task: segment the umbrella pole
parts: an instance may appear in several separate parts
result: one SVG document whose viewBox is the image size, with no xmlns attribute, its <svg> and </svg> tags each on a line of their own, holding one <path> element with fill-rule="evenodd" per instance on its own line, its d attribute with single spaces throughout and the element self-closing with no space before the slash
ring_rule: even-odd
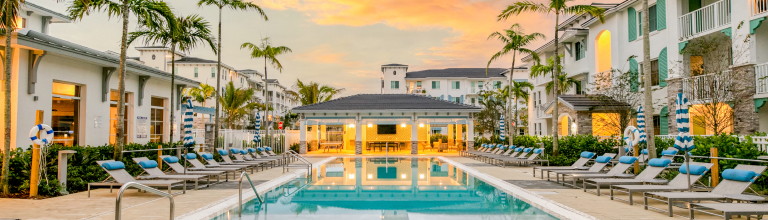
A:
<svg viewBox="0 0 768 220">
<path fill-rule="evenodd" d="M 685 155 L 686 165 L 686 171 L 688 186 L 688 191 L 693 191 L 691 190 L 692 188 L 690 176 L 690 158 L 688 152 L 689 151 L 686 151 L 684 157 Z"/>
</svg>

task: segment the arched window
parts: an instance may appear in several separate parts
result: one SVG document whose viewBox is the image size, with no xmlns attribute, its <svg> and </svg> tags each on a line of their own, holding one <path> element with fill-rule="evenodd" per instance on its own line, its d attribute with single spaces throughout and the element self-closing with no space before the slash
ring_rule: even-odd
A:
<svg viewBox="0 0 768 220">
<path fill-rule="evenodd" d="M 595 40 L 595 54 L 596 68 L 597 72 L 603 72 L 610 71 L 612 67 L 611 60 L 612 60 L 611 55 L 611 35 L 610 31 L 604 30 L 598 34 Z"/>
</svg>

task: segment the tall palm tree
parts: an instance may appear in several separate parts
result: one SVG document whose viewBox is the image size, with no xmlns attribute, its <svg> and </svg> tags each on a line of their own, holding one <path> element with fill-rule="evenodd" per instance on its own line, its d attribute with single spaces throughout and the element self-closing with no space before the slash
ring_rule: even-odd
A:
<svg viewBox="0 0 768 220">
<path fill-rule="evenodd" d="M 555 56 L 555 74 L 551 74 L 554 82 L 558 78 L 554 76 L 559 76 L 561 72 L 559 44 L 559 21 L 561 15 L 573 15 L 588 14 L 599 19 L 602 23 L 604 20 L 604 15 L 605 9 L 599 7 L 588 5 L 578 5 L 568 6 L 567 3 L 574 0 L 549 0 L 545 3 L 540 3 L 535 1 L 523 0 L 511 4 L 498 15 L 498 20 L 505 20 L 514 15 L 518 15 L 524 12 L 534 12 L 555 15 L 554 36 Z M 558 124 L 553 122 L 553 155 L 558 155 Z M 558 115 L 558 106 L 556 103 L 553 107 L 553 115 Z M 555 87 L 557 87 L 559 83 L 554 83 Z M 555 92 L 559 90 L 554 87 Z M 555 100 L 558 98 L 555 95 Z"/>
<path fill-rule="evenodd" d="M 551 81 L 545 84 L 545 89 L 548 93 L 552 93 L 552 92 L 556 86 L 558 90 L 556 95 L 560 95 L 565 93 L 569 91 L 580 83 L 581 82 L 575 79 L 567 76 L 569 74 L 565 73 L 561 73 L 557 78 L 558 84 L 559 85 L 555 86 L 553 81 Z"/>
<path fill-rule="evenodd" d="M 216 90 L 214 87 L 207 84 L 200 84 L 200 86 L 198 87 L 194 87 L 187 90 L 187 95 L 189 96 L 195 101 L 201 104 L 201 106 L 205 107 L 205 102 L 216 94 Z"/>
<path fill-rule="evenodd" d="M 516 59 L 517 54 L 526 55 L 530 55 L 534 61 L 539 62 L 538 54 L 533 50 L 526 48 L 525 47 L 532 42 L 538 39 L 543 39 L 545 35 L 538 33 L 525 34 L 519 24 L 515 23 L 509 28 L 502 31 L 504 32 L 495 32 L 489 35 L 488 39 L 496 38 L 504 44 L 501 50 L 495 53 L 488 61 L 486 69 L 486 76 L 488 73 L 488 69 L 491 63 L 503 56 L 511 53 L 512 57 L 512 64 L 509 71 L 509 74 L 507 75 L 508 85 L 514 84 L 512 80 L 514 72 Z M 509 144 L 514 145 L 514 134 L 509 135 Z M 505 118 L 508 125 L 512 118 L 509 114 Z M 508 109 L 511 108 L 511 100 L 507 100 Z M 509 133 L 515 133 L 515 130 L 510 130 Z M 512 87 L 507 86 L 508 89 Z"/>
<path fill-rule="evenodd" d="M 517 134 L 517 130 L 518 126 L 517 122 L 519 121 L 518 106 L 518 100 L 522 99 L 526 101 L 526 103 L 529 98 L 529 91 L 533 89 L 534 87 L 532 83 L 525 81 L 511 81 L 511 84 L 507 86 L 506 90 L 509 92 L 509 96 L 513 99 L 513 115 L 512 120 L 514 120 L 514 123 L 512 123 L 512 131 L 510 137 L 513 140 Z"/>
<path fill-rule="evenodd" d="M 216 101 L 214 120 L 214 136 L 218 137 L 220 128 L 219 119 L 220 105 L 219 99 L 221 84 L 221 76 L 220 78 L 222 63 L 221 65 L 222 25 L 222 12 L 225 7 L 230 9 L 246 11 L 249 10 L 254 10 L 266 21 L 268 18 L 262 8 L 255 4 L 254 3 L 240 0 L 199 0 L 197 4 L 200 6 L 206 5 L 207 6 L 214 6 L 218 8 L 218 20 L 217 51 L 220 51 L 217 55 L 216 91 Z M 214 149 L 218 148 L 218 142 L 214 142 Z"/>
<path fill-rule="evenodd" d="M 79 20 L 97 11 L 106 11 L 110 17 L 119 17 L 122 21 L 122 29 L 118 70 L 118 89 L 117 112 L 116 142 L 114 154 L 114 159 L 120 159 L 125 137 L 124 119 L 125 109 L 125 84 L 126 64 L 128 41 L 128 34 L 129 14 L 134 14 L 138 19 L 138 23 L 140 27 L 155 27 L 160 26 L 164 23 L 170 23 L 175 26 L 175 17 L 170 8 L 165 2 L 158 0 L 120 0 L 118 3 L 117 0 L 74 0 L 68 8 L 69 16 L 75 20 Z"/>
<path fill-rule="evenodd" d="M 652 72 L 650 62 L 644 62 L 648 65 L 642 65 L 643 78 L 644 98 L 643 108 L 652 116 L 654 112 L 652 94 L 652 76 L 650 73 Z M 651 61 L 650 52 L 650 36 L 649 13 L 642 13 L 642 21 L 643 43 L 643 61 Z M 650 158 L 656 158 L 656 153 L 654 133 L 654 123 L 646 123 L 645 131 L 646 133 L 646 146 L 649 152 Z M 643 8 L 644 12 L 649 12 L 649 0 L 642 0 Z"/>
<path fill-rule="evenodd" d="M 305 83 L 298 79 L 297 80 L 295 87 L 298 91 L 290 93 L 294 96 L 300 101 L 302 105 L 307 105 L 332 100 L 333 96 L 343 91 L 344 89 L 339 89 L 329 86 L 325 85 L 321 85 L 316 82 Z"/>
<path fill-rule="evenodd" d="M 176 90 L 175 80 L 176 70 L 175 64 L 176 56 L 176 51 L 186 52 L 202 43 L 209 44 L 214 53 L 217 53 L 213 37 L 210 30 L 208 22 L 198 15 L 191 15 L 189 16 L 176 18 L 174 23 L 167 22 L 160 26 L 151 26 L 129 34 L 128 43 L 129 44 L 142 37 L 145 43 L 152 44 L 170 45 L 171 51 L 171 93 L 170 91 L 171 108 L 170 113 L 171 123 L 169 135 L 171 143 L 174 143 L 173 139 L 174 133 L 174 119 L 175 107 L 178 102 L 174 98 Z"/>
<path fill-rule="evenodd" d="M 10 173 L 10 164 L 11 130 L 11 81 L 12 61 L 13 57 L 12 50 L 12 41 L 13 33 L 17 27 L 17 18 L 19 15 L 19 11 L 22 5 L 26 1 L 22 0 L 3 0 L 0 4 L 0 30 L 5 38 L 5 45 L 3 57 L 4 59 L 4 81 L 3 86 L 4 94 L 3 109 L 5 121 L 4 126 L 3 159 L 2 173 L 0 171 L 0 185 L 2 188 L 2 194 L 9 194 L 8 178 Z"/>
<path fill-rule="evenodd" d="M 225 120 L 228 128 L 235 128 L 235 123 L 241 120 L 260 105 L 256 102 L 254 102 L 254 90 L 250 88 L 236 88 L 231 80 L 226 86 L 219 100 L 221 103 L 222 108 L 226 115 Z"/>
<path fill-rule="evenodd" d="M 269 97 L 269 81 L 267 69 L 267 65 L 268 63 L 274 68 L 281 72 L 284 67 L 276 57 L 293 51 L 291 49 L 285 46 L 272 46 L 268 38 L 263 38 L 259 45 L 252 43 L 248 42 L 241 44 L 241 49 L 249 49 L 251 57 L 256 59 L 263 58 L 264 65 L 264 69 L 265 95 L 266 99 L 265 104 L 267 106 L 265 115 L 267 119 L 267 125 L 265 131 L 265 135 L 269 138 L 269 132 L 271 128 L 271 123 L 269 120 L 269 111 L 272 107 L 270 101 L 271 103 L 271 97 Z"/>
</svg>

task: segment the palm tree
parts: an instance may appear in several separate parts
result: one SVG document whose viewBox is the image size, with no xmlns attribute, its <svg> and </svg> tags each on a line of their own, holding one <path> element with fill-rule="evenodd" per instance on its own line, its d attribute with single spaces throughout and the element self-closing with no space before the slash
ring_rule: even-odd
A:
<svg viewBox="0 0 768 220">
<path fill-rule="evenodd" d="M 544 38 L 544 35 L 539 33 L 524 34 L 522 29 L 519 24 L 515 23 L 509 29 L 505 29 L 503 33 L 499 32 L 495 32 L 489 35 L 488 39 L 496 38 L 504 44 L 501 50 L 495 53 L 488 61 L 486 69 L 486 76 L 488 73 L 488 68 L 492 62 L 507 54 L 511 53 L 512 57 L 512 64 L 509 71 L 508 76 L 507 74 L 508 86 L 513 84 L 512 80 L 514 72 L 516 57 L 518 53 L 522 55 L 526 54 L 532 57 L 534 61 L 539 62 L 538 54 L 535 51 L 525 48 L 527 45 L 537 39 Z M 509 139 L 509 144 L 514 145 L 514 134 L 512 134 Z M 508 125 L 512 118 L 507 115 L 506 118 Z M 511 133 L 517 132 L 516 130 L 507 131 Z M 506 103 L 511 105 L 511 100 Z M 512 87 L 507 86 L 508 89 Z"/>
<path fill-rule="evenodd" d="M 17 27 L 17 21 L 18 13 L 25 0 L 3 0 L 0 4 L 0 30 L 5 38 L 4 59 L 4 84 L 3 82 L 4 96 L 3 107 L 5 120 L 4 124 L 5 130 L 4 129 L 3 159 L 2 172 L 0 172 L 0 184 L 3 194 L 9 194 L 9 188 L 8 181 L 10 174 L 10 164 L 11 130 L 11 81 L 12 61 L 13 57 L 12 50 L 12 41 L 13 33 Z"/>
<path fill-rule="evenodd" d="M 277 56 L 282 55 L 286 53 L 292 52 L 292 50 L 285 46 L 272 46 L 268 38 L 263 38 L 261 43 L 258 45 L 248 42 L 242 44 L 240 49 L 246 48 L 250 50 L 251 58 L 256 58 L 254 59 L 263 58 L 264 60 L 264 70 L 265 78 L 264 76 L 265 86 L 265 95 L 266 99 L 265 104 L 267 107 L 265 118 L 269 119 L 269 109 L 271 109 L 271 98 L 269 95 L 269 81 L 267 69 L 267 63 L 271 64 L 271 66 L 281 72 L 283 68 L 282 64 L 280 62 L 277 58 Z M 269 137 L 269 133 L 271 126 L 271 122 L 267 121 L 267 125 L 265 131 L 265 136 Z"/>
<path fill-rule="evenodd" d="M 577 80 L 571 77 L 566 76 L 569 74 L 565 73 L 561 73 L 557 78 L 558 84 L 559 85 L 555 86 L 553 81 L 551 81 L 545 84 L 545 89 L 548 93 L 552 93 L 553 90 L 556 86 L 558 90 L 557 95 L 563 94 L 569 91 L 574 87 L 580 84 L 580 81 Z"/>
<path fill-rule="evenodd" d="M 227 127 L 231 129 L 234 128 L 235 123 L 241 120 L 254 110 L 259 107 L 258 103 L 254 101 L 254 90 L 250 88 L 242 89 L 244 88 L 236 88 L 231 80 L 226 86 L 224 91 L 219 101 L 226 116 L 225 120 Z"/>
<path fill-rule="evenodd" d="M 555 74 L 552 73 L 553 81 L 558 79 L 554 76 L 558 76 L 561 73 L 559 43 L 559 20 L 561 15 L 571 15 L 588 14 L 599 19 L 602 23 L 604 20 L 604 13 L 605 9 L 589 5 L 578 5 L 568 6 L 566 3 L 574 0 L 550 0 L 545 4 L 534 1 L 524 0 L 511 4 L 498 15 L 498 20 L 505 20 L 514 15 L 518 15 L 524 12 L 535 12 L 547 14 L 555 14 L 554 40 L 555 52 Z M 558 124 L 553 122 L 553 155 L 558 155 Z M 558 115 L 558 106 L 556 103 L 553 107 L 553 115 Z M 555 87 L 557 87 L 558 83 L 554 83 Z M 557 91 L 559 89 L 555 88 L 553 89 Z"/>
<path fill-rule="evenodd" d="M 72 19 L 77 20 L 81 19 L 93 12 L 105 10 L 110 17 L 119 17 L 122 21 L 122 29 L 118 70 L 118 89 L 117 112 L 116 143 L 114 153 L 114 159 L 120 159 L 125 137 L 124 118 L 125 110 L 125 82 L 127 50 L 128 44 L 128 34 L 129 14 L 134 14 L 138 19 L 138 23 L 140 27 L 157 27 L 165 23 L 172 25 L 176 25 L 175 17 L 170 8 L 165 2 L 158 0 L 121 0 L 118 2 L 111 0 L 74 0 L 68 8 L 69 15 Z"/>
<path fill-rule="evenodd" d="M 171 105 L 170 116 L 172 125 L 174 124 L 174 115 L 176 103 L 179 103 L 174 99 L 175 91 L 175 77 L 176 73 L 175 60 L 176 51 L 186 52 L 195 47 L 199 44 L 206 43 L 210 46 L 215 54 L 217 51 L 209 27 L 208 22 L 198 15 L 192 15 L 184 17 L 176 18 L 175 23 L 168 22 L 161 26 L 152 26 L 139 31 L 129 33 L 128 45 L 140 38 L 144 39 L 145 43 L 150 44 L 170 45 L 171 51 L 171 90 L 170 95 Z M 174 127 L 169 125 L 169 136 L 172 144 L 173 143 Z"/>
<path fill-rule="evenodd" d="M 643 108 L 652 115 L 654 111 L 652 95 L 652 84 L 651 65 L 646 65 L 642 65 L 643 78 L 644 98 Z M 642 18 L 643 46 L 643 61 L 651 61 L 650 52 L 650 36 L 649 13 L 642 13 Z M 649 152 L 650 158 L 656 158 L 656 152 L 654 136 L 654 123 L 646 123 L 645 131 L 646 133 L 646 146 Z M 649 12 L 649 0 L 642 0 L 643 8 L 644 12 Z M 649 64 L 650 62 L 645 63 Z"/>
<path fill-rule="evenodd" d="M 200 84 L 200 86 L 198 87 L 191 88 L 187 90 L 187 95 L 191 97 L 193 100 L 201 104 L 201 106 L 205 107 L 205 102 L 216 94 L 216 90 L 214 87 L 207 84 Z"/>
<path fill-rule="evenodd" d="M 529 98 L 529 91 L 533 89 L 534 87 L 532 83 L 525 81 L 511 81 L 511 84 L 507 86 L 506 90 L 509 92 L 509 96 L 514 99 L 513 114 L 512 120 L 514 120 L 514 123 L 512 123 L 512 131 L 510 137 L 513 141 L 518 132 L 517 131 L 518 126 L 517 122 L 519 121 L 518 106 L 518 100 L 522 99 L 527 101 Z"/>
<path fill-rule="evenodd" d="M 218 20 L 217 51 L 220 51 L 217 55 L 216 91 L 216 94 L 220 94 L 221 82 L 221 55 L 222 47 L 221 49 L 222 41 L 222 12 L 224 7 L 235 10 L 254 10 L 266 21 L 268 18 L 263 10 L 257 5 L 251 2 L 239 0 L 199 0 L 197 4 L 201 6 L 205 5 L 210 6 L 212 5 L 218 8 Z M 218 137 L 220 128 L 219 120 L 220 108 L 219 95 L 216 95 L 216 104 L 214 118 L 214 136 Z M 218 142 L 214 142 L 214 149 L 218 148 Z"/>
<path fill-rule="evenodd" d="M 333 96 L 343 91 L 345 89 L 338 89 L 330 86 L 324 85 L 320 85 L 316 82 L 305 83 L 298 79 L 297 80 L 295 87 L 298 91 L 296 92 L 289 93 L 300 101 L 302 105 L 308 105 L 331 100 Z"/>
</svg>

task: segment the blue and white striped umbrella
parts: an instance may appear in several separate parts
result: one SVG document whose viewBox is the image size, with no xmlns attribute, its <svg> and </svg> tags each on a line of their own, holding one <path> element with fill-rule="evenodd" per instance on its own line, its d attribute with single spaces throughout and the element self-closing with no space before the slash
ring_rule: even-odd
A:
<svg viewBox="0 0 768 220">
<path fill-rule="evenodd" d="M 184 132 L 183 143 L 184 147 L 192 147 L 195 145 L 195 141 L 193 136 L 192 135 L 193 124 L 194 118 L 194 106 L 192 105 L 191 98 L 187 98 L 187 102 L 185 106 L 185 111 L 183 117 L 183 124 Z"/>
<path fill-rule="evenodd" d="M 255 128 L 255 134 L 253 140 L 253 142 L 258 143 L 262 140 L 261 139 L 259 132 L 260 132 L 261 122 L 261 118 L 259 113 L 258 111 L 256 115 Z"/>
<path fill-rule="evenodd" d="M 500 134 L 500 138 L 502 141 L 505 140 L 505 121 L 503 113 L 500 117 L 499 126 Z"/>
<path fill-rule="evenodd" d="M 682 151 L 689 151 L 695 148 L 693 138 L 690 134 L 690 127 L 689 102 L 687 98 L 682 92 L 679 92 L 677 96 L 676 105 L 675 116 L 678 133 L 677 137 L 675 139 L 674 147 Z"/>
<path fill-rule="evenodd" d="M 645 115 L 644 110 L 642 106 L 640 106 L 637 111 L 637 127 L 639 131 L 640 135 L 639 140 L 640 138 L 639 143 L 646 143 L 647 141 L 646 126 Z"/>
</svg>

